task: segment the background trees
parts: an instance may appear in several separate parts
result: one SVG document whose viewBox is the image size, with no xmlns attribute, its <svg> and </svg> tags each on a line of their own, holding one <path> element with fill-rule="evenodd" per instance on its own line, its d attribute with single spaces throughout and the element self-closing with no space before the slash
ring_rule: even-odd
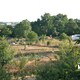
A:
<svg viewBox="0 0 80 80">
<path fill-rule="evenodd" d="M 2 36 L 9 37 L 12 33 L 11 29 L 6 25 L 0 25 L 0 36 Z"/>
<path fill-rule="evenodd" d="M 14 26 L 10 25 L 0 25 L 0 36 L 14 37 L 12 36 L 20 38 L 25 38 L 27 36 L 28 32 L 33 31 L 37 33 L 39 37 L 40 36 L 44 34 L 47 36 L 51 36 L 52 35 L 54 37 L 58 37 L 63 33 L 65 33 L 69 36 L 75 34 L 80 34 L 80 20 L 78 19 L 69 19 L 68 20 L 67 15 L 60 14 L 54 15 L 53 16 L 48 13 L 44 13 L 46 14 L 42 15 L 40 19 L 36 19 L 38 20 L 36 21 L 31 22 L 27 20 L 27 19 L 22 21 Z"/>
<path fill-rule="evenodd" d="M 69 19 L 67 24 L 65 26 L 65 33 L 69 35 L 77 34 L 78 32 L 78 26 L 76 22 L 72 19 Z"/>
<path fill-rule="evenodd" d="M 59 14 L 54 17 L 53 25 L 54 23 L 54 27 L 53 30 L 55 28 L 57 33 L 57 37 L 58 36 L 64 32 L 65 34 L 65 25 L 68 21 L 67 15 Z M 53 35 L 54 35 L 54 34 L 53 33 Z"/>
<path fill-rule="evenodd" d="M 25 37 L 28 33 L 29 32 L 31 31 L 31 26 L 29 21 L 28 20 L 24 20 L 18 24 L 14 27 L 14 36 L 20 38 L 21 38 Z"/>
<path fill-rule="evenodd" d="M 37 21 L 31 22 L 32 30 L 36 32 L 39 36 L 43 34 L 46 34 L 48 36 L 53 35 L 51 36 L 58 37 L 63 33 L 66 33 L 67 35 L 80 34 L 80 20 L 78 19 L 69 19 L 68 20 L 67 15 L 60 14 L 53 16 L 52 17 L 49 13 L 45 13 L 45 14 L 41 16 L 41 19 L 37 19 Z"/>
<path fill-rule="evenodd" d="M 67 15 L 60 14 L 53 16 L 52 17 L 49 13 L 45 13 L 45 14 L 41 16 L 41 19 L 37 19 L 37 21 L 31 22 L 27 21 L 29 20 L 24 20 L 19 23 L 13 27 L 14 26 L 8 25 L 0 25 L 0 36 L 11 37 L 24 38 L 20 40 L 22 45 L 22 41 L 25 47 L 24 48 L 25 52 L 26 50 L 26 44 L 25 40 L 30 42 L 28 43 L 30 44 L 38 40 L 38 39 L 41 39 L 44 45 L 47 36 L 56 37 L 60 38 L 61 40 L 64 39 L 65 41 L 59 46 L 59 50 L 57 54 L 58 54 L 60 59 L 54 62 L 51 62 L 51 64 L 47 64 L 39 67 L 36 71 L 37 79 L 40 80 L 75 80 L 79 79 L 77 75 L 77 65 L 80 60 L 79 58 L 80 54 L 80 50 L 78 46 L 76 46 L 71 42 L 69 37 L 68 36 L 75 34 L 80 34 L 80 20 L 76 19 L 69 19 L 68 20 Z M 7 41 L 3 38 L 1 38 L 0 41 L 0 80 L 9 80 L 11 79 L 10 75 L 11 76 L 5 68 L 5 65 L 9 63 L 9 61 L 13 58 L 14 54 L 12 53 L 15 53 L 11 50 L 10 46 Z M 20 69 L 19 73 L 16 76 L 20 77 L 21 75 L 23 80 L 25 75 L 26 77 L 26 74 L 24 70 L 23 71 L 25 64 L 23 58 L 19 66 L 20 68 Z M 48 47 L 50 43 L 48 40 L 47 43 L 46 41 Z M 15 42 L 18 43 L 18 41 L 20 42 L 17 38 Z M 78 40 L 77 43 L 80 43 L 80 40 Z M 66 39 L 70 40 L 66 42 L 66 41 Z M 39 35 L 39 38 L 38 37 Z"/>
</svg>

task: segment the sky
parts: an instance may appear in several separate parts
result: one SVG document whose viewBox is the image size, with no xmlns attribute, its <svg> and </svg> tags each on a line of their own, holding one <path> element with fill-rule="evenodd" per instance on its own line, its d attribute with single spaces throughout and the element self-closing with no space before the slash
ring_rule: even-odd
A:
<svg viewBox="0 0 80 80">
<path fill-rule="evenodd" d="M 0 23 L 1 21 L 6 22 L 19 22 L 23 20 L 28 19 L 30 21 L 35 21 L 39 18 L 46 13 L 50 13 L 52 15 L 56 15 L 60 13 L 65 14 L 69 17 L 67 18 L 71 18 L 76 19 L 76 18 L 80 19 L 80 8 L 79 10 L 80 6 L 80 0 L 0 0 Z"/>
</svg>

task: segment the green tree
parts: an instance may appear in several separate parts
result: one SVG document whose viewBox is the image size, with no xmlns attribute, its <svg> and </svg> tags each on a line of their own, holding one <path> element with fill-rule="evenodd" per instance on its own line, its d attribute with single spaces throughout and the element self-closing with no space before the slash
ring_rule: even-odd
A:
<svg viewBox="0 0 80 80">
<path fill-rule="evenodd" d="M 77 74 L 76 76 L 78 63 L 80 60 L 79 55 L 80 57 L 80 51 L 79 47 L 75 46 L 75 44 L 69 41 L 70 42 L 65 42 L 60 45 L 60 55 L 61 59 L 60 59 L 62 70 L 64 74 L 63 77 L 64 75 L 64 80 L 76 80 L 77 78 Z M 66 78 L 65 76 L 66 74 Z"/>
<path fill-rule="evenodd" d="M 27 20 L 23 20 L 23 21 L 16 25 L 14 29 L 14 36 L 20 38 L 22 38 L 26 36 L 31 30 L 31 25 L 29 21 Z"/>
<path fill-rule="evenodd" d="M 1 35 L 7 37 L 9 37 L 12 33 L 10 29 L 6 27 L 4 27 L 3 29 L 2 27 Z"/>
<path fill-rule="evenodd" d="M 37 32 L 40 37 L 43 33 L 44 34 L 48 35 L 48 36 L 52 34 L 53 30 L 52 32 L 52 27 L 54 26 L 53 21 L 53 15 L 52 17 L 49 13 L 45 13 L 42 17 L 41 15 L 41 20 L 39 19 L 36 20 L 38 21 L 32 22 L 32 30 L 36 32 L 36 34 Z"/>
<path fill-rule="evenodd" d="M 78 26 L 77 31 L 77 32 L 75 33 L 80 34 L 80 20 L 78 19 L 73 20 L 76 22 Z"/>
<path fill-rule="evenodd" d="M 3 38 L 0 38 L 0 80 L 11 80 L 11 74 L 9 73 L 8 72 L 5 68 L 6 64 L 8 64 L 10 60 L 14 57 L 14 52 L 11 48 L 7 41 Z"/>
<path fill-rule="evenodd" d="M 40 29 L 42 24 L 40 19 L 37 19 L 37 21 L 31 22 L 32 30 L 33 31 L 35 32 L 40 36 L 42 33 Z"/>
<path fill-rule="evenodd" d="M 42 34 L 46 34 L 47 36 L 54 35 L 52 36 L 57 36 L 64 32 L 65 30 L 65 25 L 68 21 L 68 19 L 66 15 L 60 14 L 59 14 L 55 16 L 51 16 L 49 13 L 45 13 L 42 17 L 41 15 L 41 19 L 36 20 L 38 21 L 32 22 L 32 30 L 36 32 L 37 33 L 39 33 L 37 34 L 41 36 Z"/>
<path fill-rule="evenodd" d="M 62 40 L 69 39 L 69 36 L 67 34 L 63 33 L 62 33 L 59 38 Z"/>
<path fill-rule="evenodd" d="M 77 34 L 78 25 L 77 24 L 73 19 L 69 19 L 68 23 L 65 25 L 65 33 L 69 35 Z"/>
<path fill-rule="evenodd" d="M 41 37 L 42 42 L 44 42 L 46 39 L 47 37 L 44 33 Z"/>
<path fill-rule="evenodd" d="M 41 17 L 41 24 L 42 22 L 41 28 L 41 32 L 44 34 L 48 35 L 48 36 L 52 34 L 52 27 L 54 26 L 53 22 L 53 18 L 55 18 L 48 13 L 46 13 L 42 16 Z"/>
<path fill-rule="evenodd" d="M 54 26 L 53 30 L 56 29 L 57 36 L 61 34 L 65 31 L 65 25 L 68 21 L 68 20 L 67 16 L 62 14 L 59 14 L 54 17 L 54 21 L 53 22 Z M 54 34 L 53 33 L 53 35 L 54 35 Z"/>
<path fill-rule="evenodd" d="M 77 73 L 77 67 L 78 63 L 80 60 L 80 51 L 79 47 L 76 47 L 73 43 L 69 41 L 68 43 L 68 41 L 64 41 L 59 47 L 59 52 L 56 53 L 59 55 L 60 59 L 58 59 L 58 60 L 51 63 L 46 64 L 39 67 L 38 68 L 36 74 L 37 72 L 37 80 L 79 80 L 79 77 L 78 77 L 80 74 L 78 71 Z"/>
<path fill-rule="evenodd" d="M 38 40 L 38 36 L 37 33 L 33 32 L 35 31 L 30 31 L 32 32 L 29 32 L 27 36 L 27 40 L 31 43 L 37 41 Z"/>
<path fill-rule="evenodd" d="M 0 36 L 2 36 L 9 37 L 12 33 L 12 31 L 6 26 L 8 25 L 1 25 L 0 28 Z"/>
<path fill-rule="evenodd" d="M 11 25 L 7 25 L 6 27 L 8 28 L 11 33 L 7 36 L 12 37 L 13 37 L 13 33 L 14 27 Z"/>
</svg>

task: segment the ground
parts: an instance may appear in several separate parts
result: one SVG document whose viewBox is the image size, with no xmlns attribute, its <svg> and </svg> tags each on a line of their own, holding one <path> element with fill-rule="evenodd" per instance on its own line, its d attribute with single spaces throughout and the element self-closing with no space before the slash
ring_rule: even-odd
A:
<svg viewBox="0 0 80 80">
<path fill-rule="evenodd" d="M 49 46 L 43 45 L 25 45 L 27 46 L 23 45 L 19 45 L 21 44 L 15 45 L 11 45 L 14 50 L 16 51 L 15 54 L 15 58 L 14 59 L 17 65 L 18 65 L 20 61 L 19 62 L 19 57 L 23 55 L 23 56 L 28 57 L 29 56 L 30 58 L 31 55 L 34 56 L 33 58 L 28 60 L 28 63 L 27 61 L 25 66 L 27 66 L 26 70 L 30 72 L 34 71 L 37 63 L 39 63 L 39 65 L 42 65 L 48 63 L 48 62 L 56 60 L 55 55 L 58 59 L 60 57 L 56 55 L 55 52 L 55 51 L 59 51 L 58 50 L 59 41 L 56 41 L 56 40 L 52 42 L 54 43 Z M 14 73 L 18 72 L 19 68 L 19 67 L 13 64 L 12 65 L 8 65 L 8 68 L 9 72 Z M 26 76 L 27 80 L 36 80 L 34 78 L 36 77 L 30 76 Z"/>
</svg>

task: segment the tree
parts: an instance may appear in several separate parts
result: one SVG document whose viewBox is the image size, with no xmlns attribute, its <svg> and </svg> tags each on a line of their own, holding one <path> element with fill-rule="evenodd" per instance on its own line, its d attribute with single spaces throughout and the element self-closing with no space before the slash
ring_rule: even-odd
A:
<svg viewBox="0 0 80 80">
<path fill-rule="evenodd" d="M 67 34 L 63 33 L 62 33 L 59 38 L 62 40 L 69 39 L 69 36 Z"/>
<path fill-rule="evenodd" d="M 39 36 L 40 36 L 44 34 L 48 35 L 48 36 L 52 34 L 52 27 L 54 26 L 53 21 L 53 15 L 52 17 L 49 13 L 45 13 L 42 17 L 41 15 L 41 20 L 39 19 L 36 20 L 38 21 L 32 22 L 32 30 L 36 32 L 36 34 L 37 32 Z"/>
<path fill-rule="evenodd" d="M 62 63 L 61 66 L 64 74 L 63 77 L 64 75 L 64 80 L 77 80 L 77 74 L 76 76 L 77 71 L 77 67 L 78 63 L 80 60 L 79 55 L 80 57 L 80 51 L 79 47 L 75 46 L 74 43 L 73 43 L 69 41 L 70 42 L 65 42 L 60 45 L 60 55 L 61 59 L 60 62 Z M 66 78 L 65 76 L 66 74 Z"/>
<path fill-rule="evenodd" d="M 68 19 L 66 15 L 60 14 L 59 14 L 55 16 L 51 16 L 49 13 L 45 13 L 42 17 L 41 15 L 41 19 L 36 20 L 38 21 L 32 22 L 32 30 L 36 32 L 37 33 L 39 33 L 37 34 L 41 36 L 42 34 L 46 34 L 47 36 L 54 35 L 52 36 L 57 36 L 64 32 L 65 30 L 65 25 L 68 21 Z"/>
<path fill-rule="evenodd" d="M 77 30 L 77 34 L 80 34 L 80 20 L 78 19 L 73 20 L 76 22 L 78 26 Z"/>
<path fill-rule="evenodd" d="M 13 37 L 13 33 L 14 27 L 11 25 L 7 25 L 6 27 L 8 28 L 11 33 L 7 36 L 12 37 Z"/>
<path fill-rule="evenodd" d="M 16 25 L 14 29 L 14 36 L 20 38 L 22 38 L 26 36 L 31 30 L 31 25 L 29 21 L 27 20 L 23 20 L 23 21 Z"/>
<path fill-rule="evenodd" d="M 7 73 L 5 69 L 0 65 L 0 80 L 11 80 L 11 75 Z"/>
<path fill-rule="evenodd" d="M 6 26 L 8 25 L 3 25 L 1 26 L 0 27 L 0 36 L 2 36 L 9 37 L 12 33 L 12 31 Z"/>
<path fill-rule="evenodd" d="M 37 21 L 31 22 L 32 30 L 33 31 L 35 32 L 40 36 L 42 33 L 40 29 L 42 24 L 40 19 L 37 19 Z"/>
<path fill-rule="evenodd" d="M 77 34 L 78 25 L 77 24 L 73 19 L 69 19 L 68 23 L 65 25 L 65 33 L 69 35 Z"/>
<path fill-rule="evenodd" d="M 49 37 L 52 33 L 52 27 L 54 26 L 53 22 L 53 18 L 55 18 L 48 13 L 46 13 L 42 16 L 41 17 L 41 21 L 42 25 L 41 26 L 41 31 L 42 33 L 48 35 Z"/>
<path fill-rule="evenodd" d="M 68 20 L 67 16 L 62 14 L 59 14 L 54 17 L 54 21 L 53 22 L 54 26 L 53 30 L 57 29 L 56 30 L 57 36 L 60 36 L 65 30 L 65 25 L 68 21 Z"/>
<path fill-rule="evenodd" d="M 30 43 L 34 42 L 38 40 L 38 36 L 37 33 L 34 32 L 34 31 L 30 31 L 32 32 L 29 32 L 27 36 L 27 40 L 31 42 Z"/>
<path fill-rule="evenodd" d="M 44 33 L 41 37 L 42 42 L 44 42 L 46 39 L 47 37 Z"/>
<path fill-rule="evenodd" d="M 1 35 L 7 37 L 9 37 L 12 33 L 10 29 L 6 27 L 4 27 L 3 29 L 2 27 Z"/>
<path fill-rule="evenodd" d="M 14 52 L 11 48 L 7 41 L 3 38 L 0 38 L 0 80 L 11 80 L 11 76 L 8 72 L 8 70 L 7 72 L 5 68 L 6 64 L 8 64 L 10 60 L 14 57 Z"/>
<path fill-rule="evenodd" d="M 79 80 L 80 78 L 79 77 L 80 73 L 77 71 L 77 67 L 78 63 L 80 60 L 80 51 L 79 47 L 76 47 L 73 43 L 69 41 L 68 43 L 68 41 L 64 41 L 59 47 L 59 52 L 56 53 L 59 55 L 60 59 L 56 59 L 58 60 L 53 62 L 40 66 L 40 68 L 39 66 L 36 72 L 37 74 L 36 73 L 37 77 L 37 80 Z"/>
</svg>

